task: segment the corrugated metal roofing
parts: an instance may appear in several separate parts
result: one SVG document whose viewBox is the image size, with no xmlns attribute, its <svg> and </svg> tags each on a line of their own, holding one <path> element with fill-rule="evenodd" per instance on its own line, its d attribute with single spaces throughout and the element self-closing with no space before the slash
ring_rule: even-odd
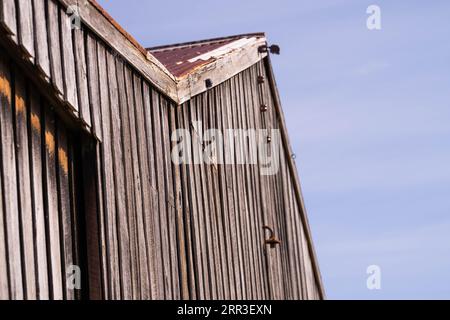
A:
<svg viewBox="0 0 450 320">
<path fill-rule="evenodd" d="M 210 39 L 199 41 L 168 45 L 149 48 L 147 50 L 155 57 L 176 77 L 180 78 L 201 66 L 209 63 L 215 59 L 213 53 L 217 54 L 222 53 L 228 48 L 231 49 L 240 45 L 247 39 L 260 38 L 265 36 L 264 33 L 254 33 L 218 38 Z M 207 53 L 212 53 L 211 56 Z"/>
</svg>

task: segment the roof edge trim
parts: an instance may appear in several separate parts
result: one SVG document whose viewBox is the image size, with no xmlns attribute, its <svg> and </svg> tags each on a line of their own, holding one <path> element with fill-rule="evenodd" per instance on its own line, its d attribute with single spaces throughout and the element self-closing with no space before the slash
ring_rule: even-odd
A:
<svg viewBox="0 0 450 320">
<path fill-rule="evenodd" d="M 109 46 L 111 47 L 124 57 L 141 75 L 149 81 L 160 91 L 176 103 L 178 100 L 176 79 L 154 56 L 140 46 L 136 40 L 131 36 L 112 18 L 106 12 L 96 1 L 92 0 L 87 1 L 73 0 L 57 0 L 66 7 L 73 6 L 77 6 L 82 22 Z"/>
<path fill-rule="evenodd" d="M 218 85 L 264 58 L 268 53 L 258 53 L 258 47 L 266 43 L 265 33 L 250 33 L 245 36 L 255 36 L 255 40 L 218 57 L 206 62 L 187 74 L 180 77 L 175 77 L 157 58 L 144 48 L 127 32 L 94 0 L 83 1 L 79 0 L 57 0 L 66 7 L 73 6 L 78 7 L 80 17 L 85 25 L 108 45 L 116 51 L 147 80 L 163 94 L 178 105 L 187 101 L 192 97 L 208 90 L 205 84 L 205 79 L 211 79 L 214 86 Z M 208 41 L 216 41 L 223 38 L 211 39 L 179 44 L 179 46 Z M 175 45 L 167 45 L 153 48 L 149 50 L 167 48 Z M 228 39 L 234 36 L 229 36 L 222 39 Z"/>
</svg>

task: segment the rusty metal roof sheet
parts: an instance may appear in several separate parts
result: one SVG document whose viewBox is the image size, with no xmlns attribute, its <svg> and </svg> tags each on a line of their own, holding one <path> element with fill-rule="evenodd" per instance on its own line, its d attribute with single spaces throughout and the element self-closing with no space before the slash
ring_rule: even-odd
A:
<svg viewBox="0 0 450 320">
<path fill-rule="evenodd" d="M 230 50 L 243 44 L 247 39 L 251 39 L 265 37 L 265 33 L 252 33 L 204 40 L 154 47 L 146 49 L 163 64 L 175 77 L 180 78 L 202 66 L 209 63 L 214 60 L 214 55 L 225 53 L 228 48 Z"/>
</svg>

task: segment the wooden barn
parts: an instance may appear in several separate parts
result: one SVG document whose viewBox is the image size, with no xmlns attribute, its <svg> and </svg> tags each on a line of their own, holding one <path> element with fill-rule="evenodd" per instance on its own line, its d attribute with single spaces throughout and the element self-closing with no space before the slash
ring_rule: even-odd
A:
<svg viewBox="0 0 450 320">
<path fill-rule="evenodd" d="M 0 0 L 0 299 L 324 299 L 324 293 L 301 192 L 269 56 L 277 47 L 268 45 L 264 33 L 250 34 L 144 49 L 93 0 Z M 266 133 L 266 149 L 273 152 L 271 132 L 279 132 L 280 152 L 275 154 L 280 165 L 275 174 L 262 174 L 260 157 L 252 157 L 253 162 L 233 163 L 212 161 L 175 163 L 172 153 L 175 146 L 183 144 L 183 152 L 192 153 L 207 148 L 201 134 L 209 129 L 254 129 Z M 182 128 L 193 138 L 186 142 L 173 133 Z M 248 145 L 244 138 L 232 160 Z M 224 149 L 230 142 L 230 135 L 224 135 Z"/>
</svg>

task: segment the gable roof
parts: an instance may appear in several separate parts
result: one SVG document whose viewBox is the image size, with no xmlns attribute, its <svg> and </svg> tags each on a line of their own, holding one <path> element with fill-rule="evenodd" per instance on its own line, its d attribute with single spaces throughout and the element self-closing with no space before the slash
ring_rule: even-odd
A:
<svg viewBox="0 0 450 320">
<path fill-rule="evenodd" d="M 74 5 L 78 7 L 81 20 L 104 41 L 116 51 L 147 80 L 151 83 L 161 92 L 177 104 L 181 104 L 187 101 L 192 97 L 209 89 L 205 85 L 205 80 L 210 79 L 213 86 L 220 84 L 264 58 L 267 54 L 258 52 L 258 47 L 267 43 L 263 33 L 234 36 L 151 48 L 146 50 L 127 32 L 94 0 L 85 1 L 83 5 L 78 6 L 78 0 L 58 0 L 67 7 Z M 200 55 L 211 53 L 209 57 Z M 188 61 L 196 58 L 196 61 Z"/>
<path fill-rule="evenodd" d="M 251 42 L 256 39 L 260 39 L 265 37 L 264 33 L 252 33 L 211 39 L 154 47 L 146 49 L 155 57 L 177 78 L 181 78 L 194 71 L 200 66 L 210 63 L 222 55 L 227 54 Z"/>
<path fill-rule="evenodd" d="M 187 101 L 192 97 L 209 89 L 210 86 L 215 86 L 225 81 L 256 63 L 265 57 L 268 54 L 264 52 L 259 52 L 258 48 L 266 43 L 265 33 L 252 33 L 212 39 L 155 47 L 147 49 L 150 55 L 159 62 L 175 81 L 175 88 L 177 97 L 177 103 L 181 104 Z"/>
</svg>

